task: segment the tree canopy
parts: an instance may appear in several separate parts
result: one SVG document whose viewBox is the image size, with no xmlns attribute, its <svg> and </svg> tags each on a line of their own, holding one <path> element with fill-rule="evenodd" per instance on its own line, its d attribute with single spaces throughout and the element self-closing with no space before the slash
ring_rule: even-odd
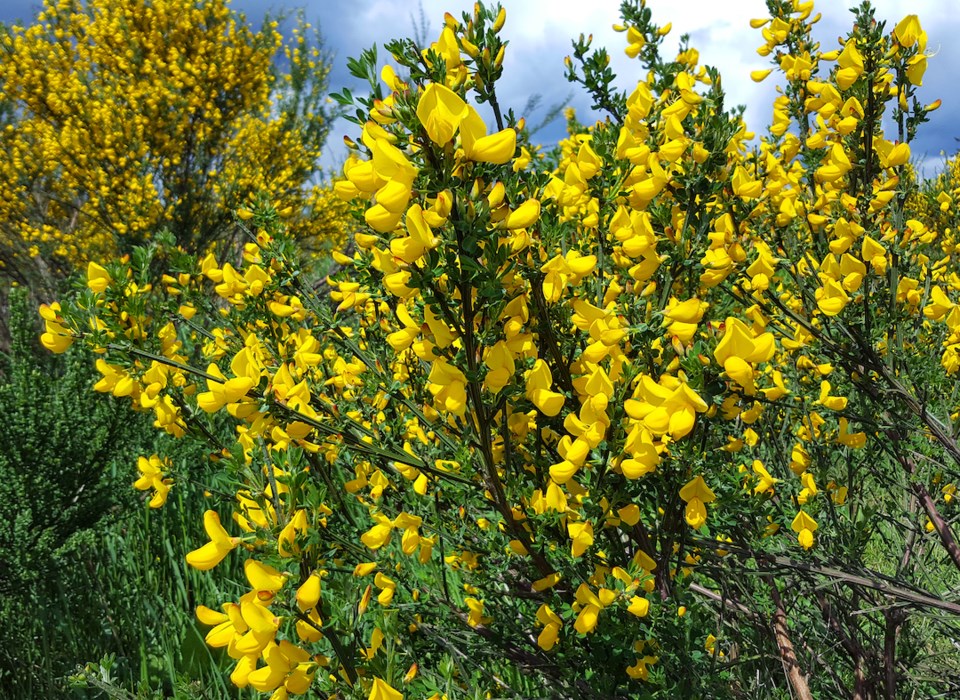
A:
<svg viewBox="0 0 960 700">
<path fill-rule="evenodd" d="M 30 25 L 0 28 L 0 276 L 34 287 L 55 288 L 56 281 L 87 262 L 126 253 L 165 228 L 186 251 L 197 251 L 237 233 L 235 212 L 261 196 L 287 212 L 289 226 L 303 239 L 340 235 L 343 209 L 321 184 L 319 159 L 332 114 L 325 97 L 330 64 L 315 30 L 300 18 L 284 40 L 278 19 L 267 18 L 258 30 L 223 0 L 48 0 Z"/>
</svg>

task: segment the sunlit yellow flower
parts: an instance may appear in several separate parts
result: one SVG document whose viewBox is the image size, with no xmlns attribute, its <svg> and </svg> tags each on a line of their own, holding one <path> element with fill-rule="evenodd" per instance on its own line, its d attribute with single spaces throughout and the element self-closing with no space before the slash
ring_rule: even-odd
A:
<svg viewBox="0 0 960 700">
<path fill-rule="evenodd" d="M 230 536 L 222 526 L 217 511 L 207 510 L 204 514 L 204 528 L 211 541 L 186 555 L 187 563 L 200 570 L 208 570 L 213 568 L 225 558 L 227 554 L 239 544 L 240 538 Z"/>
<path fill-rule="evenodd" d="M 800 510 L 794 519 L 791 526 L 792 530 L 798 534 L 798 540 L 801 546 L 805 549 L 810 549 L 814 543 L 814 533 L 818 528 L 816 521 L 802 510 Z"/>
<path fill-rule="evenodd" d="M 714 501 L 716 497 L 714 493 L 699 474 L 680 489 L 680 496 L 686 503 L 685 518 L 688 524 L 698 530 L 706 521 L 707 514 L 705 504 Z"/>
<path fill-rule="evenodd" d="M 139 457 L 137 467 L 141 474 L 133 486 L 140 490 L 154 489 L 154 493 L 149 502 L 150 508 L 158 508 L 165 504 L 173 480 L 166 476 L 169 465 L 168 460 L 163 460 L 157 455 L 153 455 L 149 458 Z"/>
<path fill-rule="evenodd" d="M 373 681 L 368 700 L 403 700 L 404 697 L 402 693 L 396 690 L 386 682 L 377 676 Z"/>
</svg>

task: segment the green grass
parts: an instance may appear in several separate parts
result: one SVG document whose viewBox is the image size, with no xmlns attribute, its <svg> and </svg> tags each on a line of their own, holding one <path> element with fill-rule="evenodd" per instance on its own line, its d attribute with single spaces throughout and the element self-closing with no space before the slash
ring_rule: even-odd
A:
<svg viewBox="0 0 960 700">
<path fill-rule="evenodd" d="M 149 415 L 134 414 L 126 401 L 100 396 L 91 390 L 96 375 L 90 359 L 75 351 L 56 358 L 37 346 L 34 318 L 22 297 L 15 298 L 10 321 L 15 334 L 9 352 L 0 355 L 0 412 L 4 423 L 0 451 L 0 698 L 238 697 L 225 672 L 232 660 L 206 647 L 194 616 L 196 604 L 214 605 L 241 592 L 218 590 L 216 581 L 243 580 L 239 569 L 222 578 L 188 569 L 183 554 L 203 542 L 202 515 L 209 503 L 188 478 L 206 465 L 206 456 L 156 432 Z M 138 454 L 168 454 L 183 482 L 175 485 L 165 508 L 151 512 L 143 495 L 133 489 Z M 235 558 L 221 565 L 238 567 Z"/>
</svg>

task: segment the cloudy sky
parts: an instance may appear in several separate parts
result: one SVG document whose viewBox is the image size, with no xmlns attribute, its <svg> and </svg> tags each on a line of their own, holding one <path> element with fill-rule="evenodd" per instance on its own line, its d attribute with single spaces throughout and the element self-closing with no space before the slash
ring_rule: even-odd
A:
<svg viewBox="0 0 960 700">
<path fill-rule="evenodd" d="M 637 63 L 624 55 L 625 38 L 610 28 L 618 19 L 619 0 L 501 0 L 508 12 L 503 36 L 509 39 L 503 80 L 499 92 L 501 105 L 520 111 L 531 94 L 542 94 L 544 106 L 568 99 L 585 122 L 590 116 L 588 100 L 564 80 L 563 57 L 570 53 L 570 40 L 580 33 L 593 33 L 595 46 L 606 45 L 613 59 L 613 66 L 624 88 L 630 88 L 640 76 Z M 665 45 L 671 51 L 682 33 L 690 33 L 692 45 L 700 50 L 701 62 L 719 67 L 730 102 L 746 105 L 749 127 L 761 132 L 769 122 L 774 76 L 758 86 L 749 79 L 749 71 L 768 66 L 755 50 L 762 42 L 759 31 L 750 29 L 749 19 L 767 16 L 764 0 L 737 0 L 731 3 L 714 0 L 647 0 L 658 24 L 674 23 Z M 472 0 L 282 0 L 233 0 L 233 5 L 256 24 L 265 12 L 303 7 L 308 18 L 320 27 L 329 49 L 336 55 L 331 87 L 360 87 L 346 71 L 346 59 L 375 44 L 409 35 L 422 6 L 431 39 L 440 31 L 444 10 L 457 15 L 472 8 Z M 878 19 L 887 21 L 889 29 L 907 13 L 917 13 L 929 36 L 928 51 L 933 52 L 920 94 L 921 102 L 943 101 L 912 150 L 929 169 L 941 161 L 940 153 L 954 154 L 960 145 L 960 96 L 955 90 L 955 74 L 960 64 L 960 0 L 874 0 Z M 831 48 L 850 26 L 855 0 L 819 0 L 816 7 L 824 16 L 814 32 L 825 48 Z M 30 17 L 38 7 L 38 0 L 0 0 L 0 22 Z M 330 142 L 328 163 L 343 157 L 342 137 L 353 125 L 338 123 Z M 563 126 L 559 121 L 539 135 L 545 143 L 562 136 Z M 537 124 L 542 114 L 527 115 L 529 124 Z"/>
</svg>

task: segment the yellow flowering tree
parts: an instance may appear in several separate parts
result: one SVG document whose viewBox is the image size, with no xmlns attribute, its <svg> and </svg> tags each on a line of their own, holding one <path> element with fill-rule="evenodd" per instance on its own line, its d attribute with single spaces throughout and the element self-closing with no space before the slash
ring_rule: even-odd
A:
<svg viewBox="0 0 960 700">
<path fill-rule="evenodd" d="M 951 523 L 959 456 L 955 383 L 960 343 L 955 229 L 939 227 L 908 168 L 911 141 L 931 109 L 916 98 L 926 61 L 926 37 L 915 15 L 888 29 L 864 3 L 849 34 L 826 51 L 815 39 L 813 2 L 768 0 L 769 17 L 754 20 L 767 54 L 780 81 L 769 131 L 755 142 L 738 109 L 727 109 L 720 79 L 684 37 L 675 56 L 642 0 L 622 3 L 620 25 L 640 79 L 626 92 L 617 91 L 606 52 L 580 37 L 567 64 L 568 77 L 588 91 L 605 117 L 589 128 L 573 127 L 553 165 L 538 157 L 519 117 L 499 103 L 506 13 L 480 4 L 459 19 L 449 15 L 430 47 L 399 40 L 386 46 L 401 70 L 379 65 L 372 50 L 350 65 L 370 82 L 370 96 L 353 101 L 359 134 L 335 192 L 363 208 L 363 227 L 325 285 L 308 284 L 275 209 L 259 208 L 239 262 L 209 255 L 192 257 L 165 243 L 87 272 L 87 287 L 69 303 L 43 306 L 44 345 L 57 352 L 79 339 L 97 352 L 98 390 L 128 398 L 170 434 L 208 441 L 231 425 L 235 440 L 214 443 L 218 502 L 204 517 L 207 542 L 185 543 L 185 562 L 212 575 L 227 557 L 243 560 L 246 592 L 237 600 L 205 602 L 197 611 L 209 644 L 236 659 L 231 681 L 278 698 L 310 691 L 360 698 L 515 696 L 597 697 L 878 697 L 955 692 L 958 548 Z M 156 489 L 155 504 L 183 484 L 160 461 L 146 462 L 138 486 Z M 147 270 L 168 269 L 162 285 L 148 286 Z"/>
<path fill-rule="evenodd" d="M 272 19 L 256 30 L 225 1 L 163 0 L 147 3 L 140 0 L 47 1 L 30 25 L 0 27 L 0 210 L 0 276 L 47 291 L 74 268 L 130 251 L 165 227 L 186 250 L 196 251 L 237 234 L 234 211 L 253 204 L 254 196 L 266 197 L 287 213 L 290 232 L 306 239 L 338 236 L 345 210 L 318 181 L 320 149 L 327 134 L 331 113 L 325 93 L 329 64 L 316 35 L 301 19 L 286 42 Z"/>
</svg>

